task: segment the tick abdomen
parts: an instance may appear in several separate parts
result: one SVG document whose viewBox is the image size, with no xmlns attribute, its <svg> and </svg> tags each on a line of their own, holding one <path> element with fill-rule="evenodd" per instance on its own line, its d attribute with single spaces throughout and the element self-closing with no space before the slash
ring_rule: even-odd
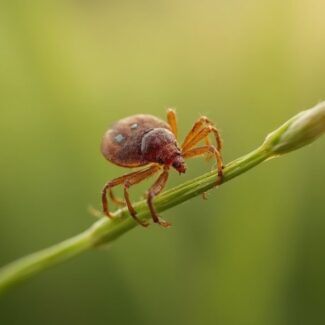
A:
<svg viewBox="0 0 325 325">
<path fill-rule="evenodd" d="M 101 150 L 106 159 L 117 165 L 124 167 L 138 167 L 147 164 L 148 162 L 144 157 L 141 151 L 142 139 L 144 135 L 152 129 L 161 128 L 170 130 L 169 125 L 163 121 L 151 115 L 147 115 L 139 114 L 141 115 L 136 115 L 125 118 L 118 121 L 106 132 L 102 140 Z"/>
</svg>

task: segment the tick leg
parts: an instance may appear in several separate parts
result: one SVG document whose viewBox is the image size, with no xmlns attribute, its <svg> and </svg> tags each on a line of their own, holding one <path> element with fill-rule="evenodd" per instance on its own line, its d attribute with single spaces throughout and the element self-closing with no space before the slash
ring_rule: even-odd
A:
<svg viewBox="0 0 325 325">
<path fill-rule="evenodd" d="M 153 204 L 153 201 L 154 197 L 158 195 L 163 189 L 167 181 L 168 177 L 168 168 L 165 168 L 163 172 L 149 190 L 147 201 L 152 217 L 154 222 L 159 224 L 162 226 L 167 228 L 168 227 L 172 225 L 159 217 L 155 208 Z"/>
<path fill-rule="evenodd" d="M 112 201 L 118 206 L 125 206 L 126 203 L 121 199 L 117 198 L 114 194 L 112 190 L 112 188 L 110 188 L 109 193 L 109 195 Z"/>
<path fill-rule="evenodd" d="M 161 168 L 157 165 L 153 165 L 153 166 L 146 170 L 130 177 L 125 180 L 124 185 L 124 195 L 125 199 L 129 212 L 134 219 L 140 224 L 145 227 L 146 227 L 150 224 L 146 222 L 141 220 L 137 217 L 137 214 L 130 201 L 129 196 L 128 189 L 133 185 L 134 185 L 151 176 L 155 173 Z"/>
<path fill-rule="evenodd" d="M 220 154 L 220 151 L 222 147 L 222 143 L 221 138 L 219 132 L 214 126 L 208 125 L 203 128 L 193 137 L 187 142 L 186 146 L 183 146 L 182 148 L 182 152 L 186 152 L 187 151 L 197 144 L 199 142 L 204 139 L 211 133 L 213 133 L 215 137 L 217 150 L 218 150 Z"/>
<path fill-rule="evenodd" d="M 211 143 L 208 136 L 207 135 L 204 139 L 204 142 L 206 146 L 210 146 L 211 144 Z M 209 151 L 206 155 L 205 159 L 207 160 L 211 159 L 214 155 L 214 154 L 210 152 Z"/>
<path fill-rule="evenodd" d="M 172 133 L 174 134 L 176 139 L 177 139 L 177 125 L 176 114 L 174 110 L 172 109 L 168 109 L 167 112 L 167 120 L 169 125 L 170 125 Z"/>
<path fill-rule="evenodd" d="M 221 177 L 223 176 L 223 164 L 221 156 L 219 151 L 215 146 L 211 145 L 208 145 L 204 146 L 191 149 L 183 153 L 183 157 L 185 158 L 189 158 L 198 156 L 203 155 L 207 153 L 211 153 L 214 154 L 216 159 L 217 163 L 218 176 Z"/>
<path fill-rule="evenodd" d="M 205 116 L 201 116 L 194 124 L 192 128 L 185 138 L 181 147 L 182 148 L 186 147 L 188 143 L 191 139 L 197 135 L 197 134 L 202 128 L 203 127 L 207 125 L 213 125 L 213 123 Z"/>
<path fill-rule="evenodd" d="M 112 217 L 111 212 L 110 214 L 107 197 L 107 192 L 112 190 L 111 189 L 114 187 L 123 184 L 126 180 L 127 179 L 133 176 L 137 175 L 155 167 L 158 168 L 155 166 L 150 166 L 149 168 L 138 171 L 119 177 L 107 182 L 103 188 L 102 191 L 102 197 L 101 195 L 102 203 L 102 207 L 103 213 L 109 217 Z"/>
<path fill-rule="evenodd" d="M 121 184 L 122 184 L 127 177 L 129 175 L 125 175 L 125 176 L 120 177 L 107 182 L 102 190 L 102 194 L 101 198 L 102 202 L 102 210 L 105 215 L 111 218 L 112 218 L 112 216 L 109 210 L 108 202 L 107 197 L 107 192 L 111 190 L 112 188 Z"/>
</svg>

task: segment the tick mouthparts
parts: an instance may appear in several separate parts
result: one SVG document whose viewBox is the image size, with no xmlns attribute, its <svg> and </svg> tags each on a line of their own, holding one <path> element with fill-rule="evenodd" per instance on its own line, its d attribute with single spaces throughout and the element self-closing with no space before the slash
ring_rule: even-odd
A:
<svg viewBox="0 0 325 325">
<path fill-rule="evenodd" d="M 183 164 L 177 169 L 180 175 L 181 174 L 186 172 L 186 168 L 185 164 Z"/>
<path fill-rule="evenodd" d="M 183 157 L 181 156 L 176 156 L 174 160 L 172 166 L 180 173 L 178 174 L 185 173 L 186 171 L 186 165 Z"/>
</svg>

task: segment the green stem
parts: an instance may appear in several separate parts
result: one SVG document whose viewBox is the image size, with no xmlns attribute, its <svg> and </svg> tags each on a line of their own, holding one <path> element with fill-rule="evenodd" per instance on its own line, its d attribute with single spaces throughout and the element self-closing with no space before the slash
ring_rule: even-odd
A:
<svg viewBox="0 0 325 325">
<path fill-rule="evenodd" d="M 111 220 L 106 217 L 101 218 L 88 229 L 82 233 L 60 243 L 20 259 L 3 268 L 0 272 L 0 294 L 12 286 L 40 272 L 101 244 L 110 242 L 138 225 L 128 215 L 126 209 L 120 209 L 115 214 L 115 219 Z M 212 171 L 167 191 L 166 191 L 156 198 L 155 205 L 157 210 L 161 212 L 215 187 L 217 179 L 216 171 Z M 268 156 L 262 147 L 227 165 L 224 170 L 223 183 L 237 176 L 265 160 Z M 144 200 L 134 205 L 138 212 L 139 217 L 147 219 L 151 216 Z"/>
<path fill-rule="evenodd" d="M 67 240 L 20 259 L 0 269 L 0 294 L 17 284 L 53 266 L 100 245 L 111 242 L 138 225 L 128 214 L 127 208 L 116 210 L 113 221 L 105 216 L 101 218 L 85 231 Z M 279 156 L 313 141 L 325 131 L 325 104 L 321 103 L 309 110 L 298 114 L 269 135 L 261 146 L 250 153 L 226 165 L 222 179 L 222 184 L 238 176 L 266 160 Z M 216 171 L 212 171 L 164 192 L 156 198 L 155 203 L 157 210 L 161 212 L 190 199 L 216 186 L 221 184 L 221 180 L 217 176 Z M 150 213 L 144 200 L 134 204 L 140 219 L 150 219 Z"/>
</svg>

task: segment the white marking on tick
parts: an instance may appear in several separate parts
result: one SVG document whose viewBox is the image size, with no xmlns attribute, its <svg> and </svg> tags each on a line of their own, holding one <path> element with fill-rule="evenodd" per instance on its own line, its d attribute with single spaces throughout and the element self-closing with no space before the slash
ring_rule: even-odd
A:
<svg viewBox="0 0 325 325">
<path fill-rule="evenodd" d="M 133 124 L 129 127 L 133 130 L 138 128 L 138 124 L 136 123 Z"/>
<path fill-rule="evenodd" d="M 115 140 L 117 143 L 121 143 L 125 138 L 122 134 L 119 134 L 115 136 Z"/>
</svg>

